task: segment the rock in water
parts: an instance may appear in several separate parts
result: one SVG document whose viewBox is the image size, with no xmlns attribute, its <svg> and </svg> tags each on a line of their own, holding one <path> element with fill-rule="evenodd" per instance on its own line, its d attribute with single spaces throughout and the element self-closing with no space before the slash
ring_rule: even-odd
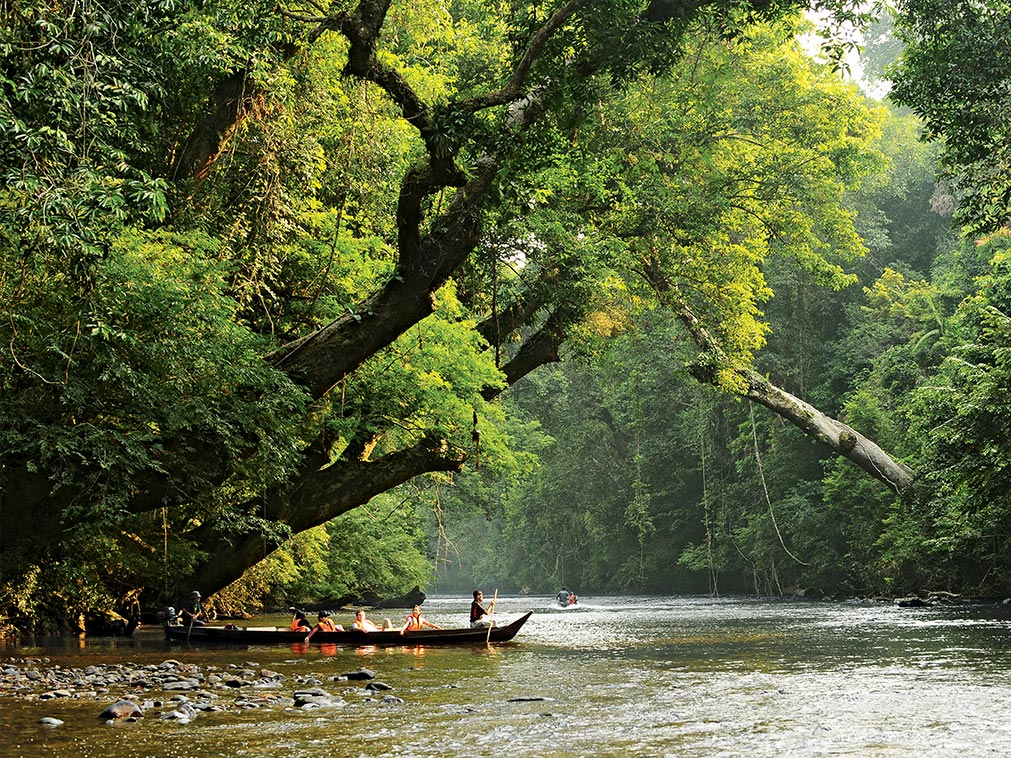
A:
<svg viewBox="0 0 1011 758">
<path fill-rule="evenodd" d="M 121 700 L 106 707 L 98 717 L 105 720 L 124 719 L 134 717 L 142 717 L 143 713 L 140 707 L 134 702 L 127 700 Z"/>
<path fill-rule="evenodd" d="M 364 680 L 375 679 L 376 673 L 366 668 L 362 668 L 357 671 L 346 673 L 342 676 L 349 680 Z"/>
</svg>

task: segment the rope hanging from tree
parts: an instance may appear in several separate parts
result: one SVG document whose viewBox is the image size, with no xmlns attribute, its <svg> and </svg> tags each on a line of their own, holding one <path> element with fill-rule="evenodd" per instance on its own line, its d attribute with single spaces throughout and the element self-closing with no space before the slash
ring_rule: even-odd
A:
<svg viewBox="0 0 1011 758">
<path fill-rule="evenodd" d="M 753 404 L 749 406 L 754 448 L 758 471 L 762 485 L 763 492 L 767 503 L 770 516 L 777 536 L 782 547 L 786 554 L 799 564 L 806 566 L 811 565 L 800 559 L 789 550 L 786 545 L 778 525 L 764 475 L 764 471 L 761 460 L 757 437 L 757 431 L 754 416 L 754 407 Z"/>
</svg>

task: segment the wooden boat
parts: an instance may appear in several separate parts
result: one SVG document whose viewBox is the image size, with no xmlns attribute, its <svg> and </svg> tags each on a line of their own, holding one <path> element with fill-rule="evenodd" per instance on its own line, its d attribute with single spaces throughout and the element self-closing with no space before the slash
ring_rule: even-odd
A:
<svg viewBox="0 0 1011 758">
<path fill-rule="evenodd" d="M 402 636 L 398 630 L 366 632 L 355 630 L 331 632 L 316 631 L 309 643 L 333 644 L 352 647 L 371 646 L 460 645 L 511 641 L 533 612 L 528 612 L 507 625 L 491 627 L 490 635 L 487 628 L 424 629 L 419 631 L 406 631 Z M 165 626 L 166 638 L 172 643 L 211 643 L 235 645 L 268 644 L 297 644 L 305 642 L 306 632 L 274 627 L 240 627 L 232 625 L 220 626 L 179 626 Z"/>
</svg>

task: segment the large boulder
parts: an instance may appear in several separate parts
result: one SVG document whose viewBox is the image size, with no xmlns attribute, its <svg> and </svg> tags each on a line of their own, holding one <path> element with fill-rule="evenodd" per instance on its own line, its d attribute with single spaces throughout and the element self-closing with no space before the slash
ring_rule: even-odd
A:
<svg viewBox="0 0 1011 758">
<path fill-rule="evenodd" d="M 366 604 L 379 608 L 411 608 L 415 605 L 421 605 L 427 597 L 417 584 L 414 588 L 407 593 L 399 597 L 389 598 L 375 598 L 375 602 L 368 603 Z"/>
<path fill-rule="evenodd" d="M 85 615 L 84 624 L 85 634 L 90 637 L 117 636 L 128 636 L 132 634 L 136 625 L 122 615 L 110 610 L 104 611 L 90 611 Z"/>
</svg>

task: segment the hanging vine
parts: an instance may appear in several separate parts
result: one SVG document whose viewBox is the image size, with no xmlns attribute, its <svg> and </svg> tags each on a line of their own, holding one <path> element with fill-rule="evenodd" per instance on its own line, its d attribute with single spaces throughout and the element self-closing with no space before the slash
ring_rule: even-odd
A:
<svg viewBox="0 0 1011 758">
<path fill-rule="evenodd" d="M 705 442 L 706 438 L 705 417 L 704 410 L 700 402 L 699 407 L 699 437 L 700 463 L 702 479 L 702 499 L 709 581 L 709 593 L 711 597 L 719 597 L 718 576 L 716 571 L 713 550 L 713 537 L 711 509 L 708 491 L 706 450 Z"/>
<path fill-rule="evenodd" d="M 806 566 L 811 565 L 793 554 L 786 545 L 780 530 L 768 490 L 760 454 L 757 436 L 757 429 L 754 417 L 754 406 L 749 404 L 750 419 L 755 457 L 759 476 L 772 524 L 780 544 L 786 554 L 798 564 Z M 778 586 L 778 576 L 776 582 Z M 775 573 L 775 564 L 773 568 Z"/>
</svg>

